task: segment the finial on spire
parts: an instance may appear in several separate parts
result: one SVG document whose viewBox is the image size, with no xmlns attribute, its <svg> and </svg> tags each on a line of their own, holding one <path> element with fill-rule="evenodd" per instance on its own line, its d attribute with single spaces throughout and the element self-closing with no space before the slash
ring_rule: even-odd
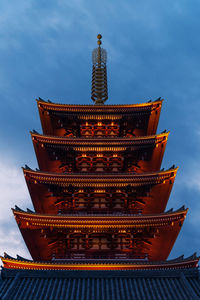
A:
<svg viewBox="0 0 200 300">
<path fill-rule="evenodd" d="M 102 38 L 101 34 L 98 34 L 97 37 L 98 41 L 97 42 L 98 48 L 95 48 L 92 53 L 93 70 L 92 73 L 92 93 L 91 97 L 95 104 L 100 105 L 104 104 L 104 102 L 108 99 L 107 84 L 107 74 L 106 67 L 107 55 L 106 50 L 100 47 L 101 43 L 102 44 L 101 40 Z"/>
<path fill-rule="evenodd" d="M 103 35 L 99 34 L 97 36 L 98 39 L 97 44 L 100 46 L 102 44 L 101 40 L 102 36 Z"/>
</svg>

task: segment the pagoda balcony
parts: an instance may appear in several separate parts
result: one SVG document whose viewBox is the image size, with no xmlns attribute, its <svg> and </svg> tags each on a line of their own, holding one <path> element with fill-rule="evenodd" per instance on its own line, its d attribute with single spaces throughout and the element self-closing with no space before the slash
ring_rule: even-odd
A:
<svg viewBox="0 0 200 300">
<path fill-rule="evenodd" d="M 99 215 L 103 217 L 104 216 L 135 216 L 142 215 L 142 211 L 135 210 L 137 211 L 133 212 L 130 212 L 130 210 L 124 211 L 117 211 L 111 210 L 113 211 L 101 210 L 86 210 L 84 211 L 71 211 L 63 212 L 59 211 L 57 215 L 68 216 L 66 215 L 73 216 L 99 216 Z"/>
<path fill-rule="evenodd" d="M 78 261 L 82 261 L 86 262 L 88 259 L 88 263 L 98 260 L 98 262 L 110 261 L 111 260 L 116 263 L 122 261 L 135 261 L 140 262 L 149 261 L 147 253 L 138 253 L 138 254 L 115 252 L 117 253 L 110 251 L 110 250 L 106 253 L 101 250 L 98 254 L 97 250 L 96 252 L 92 254 L 92 252 L 87 253 L 87 251 L 76 253 L 78 252 L 72 252 L 67 255 L 66 258 L 59 258 L 58 259 L 59 255 L 54 254 L 53 253 L 51 262 L 56 262 L 56 263 L 60 262 L 64 263 L 70 261 L 68 260 L 73 260 L 74 262 Z"/>
</svg>

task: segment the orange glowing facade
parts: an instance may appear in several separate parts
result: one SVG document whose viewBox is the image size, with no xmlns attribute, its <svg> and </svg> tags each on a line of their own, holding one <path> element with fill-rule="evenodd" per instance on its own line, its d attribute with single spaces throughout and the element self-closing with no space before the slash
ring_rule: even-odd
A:
<svg viewBox="0 0 200 300">
<path fill-rule="evenodd" d="M 94 105 L 73 105 L 57 104 L 39 99 L 37 103 L 42 126 L 43 134 L 32 131 L 31 135 L 38 163 L 40 169 L 35 171 L 26 166 L 23 171 L 35 211 L 24 211 L 16 207 L 13 211 L 17 223 L 32 257 L 33 261 L 20 258 L 14 259 L 6 255 L 2 258 L 5 268 L 29 269 L 112 270 L 184 268 L 196 267 L 198 262 L 196 256 L 183 260 L 165 261 L 168 257 L 186 216 L 188 210 L 183 207 L 175 211 L 165 211 L 168 200 L 178 169 L 174 166 L 167 170 L 160 169 L 168 137 L 168 132 L 156 134 L 163 99 L 158 99 L 149 103 L 130 105 L 104 105 L 107 95 L 105 60 L 105 54 L 99 44 L 93 59 L 93 78 L 92 99 L 96 101 Z"/>
</svg>

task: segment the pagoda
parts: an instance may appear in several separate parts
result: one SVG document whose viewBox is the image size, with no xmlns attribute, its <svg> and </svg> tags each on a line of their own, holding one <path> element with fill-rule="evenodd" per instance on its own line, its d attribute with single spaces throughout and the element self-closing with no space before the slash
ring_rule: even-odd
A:
<svg viewBox="0 0 200 300">
<path fill-rule="evenodd" d="M 159 99 L 142 104 L 124 105 L 108 105 L 104 104 L 108 97 L 106 64 L 107 58 L 106 50 L 101 47 L 101 35 L 98 35 L 98 45 L 92 54 L 92 99 L 95 105 L 78 105 L 58 104 L 38 98 L 37 102 L 43 133 L 43 135 L 33 130 L 31 136 L 38 163 L 39 169 L 33 170 L 26 165 L 23 171 L 34 209 L 25 211 L 16 206 L 12 212 L 33 260 L 29 260 L 19 256 L 14 258 L 6 254 L 2 258 L 4 279 L 19 277 L 34 277 L 56 278 L 58 283 L 60 277 L 75 278 L 96 278 L 102 282 L 103 278 L 110 278 L 111 271 L 114 277 L 139 278 L 151 278 L 162 275 L 175 278 L 177 274 L 187 288 L 183 289 L 184 297 L 179 293 L 181 299 L 190 299 L 186 296 L 196 297 L 200 291 L 200 283 L 198 269 L 198 258 L 195 254 L 188 258 L 181 257 L 167 261 L 169 255 L 186 217 L 187 211 L 184 206 L 175 211 L 171 210 L 165 211 L 178 169 L 174 165 L 166 170 L 160 170 L 169 132 L 156 133 L 163 99 Z M 9 299 L 14 287 L 0 293 L 3 299 Z M 153 285 L 155 290 L 165 293 L 166 289 L 154 281 Z M 108 299 L 99 291 L 96 284 L 96 293 L 100 293 L 99 297 L 90 299 Z M 153 294 L 143 299 L 169 299 L 167 298 L 155 298 Z M 114 296 L 118 287 L 115 282 L 115 290 L 110 282 Z M 54 287 L 56 295 L 60 295 L 59 288 Z M 86 299 L 80 296 L 66 299 Z M 129 299 L 122 294 L 118 299 Z M 16 299 L 26 299 L 19 294 Z M 57 296 L 51 299 L 65 299 Z M 173 287 L 179 284 L 173 281 Z M 146 282 L 146 291 L 150 288 Z M 194 284 L 189 284 L 190 278 Z M 170 290 L 170 283 L 166 284 Z"/>
</svg>

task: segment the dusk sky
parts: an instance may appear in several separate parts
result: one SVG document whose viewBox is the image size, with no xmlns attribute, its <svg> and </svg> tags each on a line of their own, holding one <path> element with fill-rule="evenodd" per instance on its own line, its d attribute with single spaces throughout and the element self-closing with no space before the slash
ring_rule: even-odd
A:
<svg viewBox="0 0 200 300">
<path fill-rule="evenodd" d="M 38 168 L 29 132 L 32 128 L 42 133 L 35 99 L 39 97 L 59 103 L 82 104 L 94 104 L 90 98 L 92 65 L 91 52 L 96 46 L 96 35 L 101 32 L 103 45 L 108 54 L 108 87 L 109 97 L 107 104 L 124 104 L 141 103 L 161 97 L 165 99 L 163 105 L 158 129 L 158 133 L 165 129 L 171 130 L 162 166 L 167 169 L 174 164 L 180 167 L 167 207 L 177 209 L 184 205 L 189 208 L 187 217 L 169 258 L 184 254 L 188 256 L 196 252 L 200 255 L 200 61 L 200 2 L 195 0 L 137 1 L 102 0 L 98 2 L 93 0 L 22 1 L 0 1 L 0 95 L 1 99 L 0 138 L 0 252 L 2 256 L 4 251 L 13 256 L 17 254 L 28 258 L 30 257 L 10 209 L 16 205 L 23 209 L 32 208 L 31 202 L 21 168 L 26 164 L 33 168 Z"/>
</svg>

